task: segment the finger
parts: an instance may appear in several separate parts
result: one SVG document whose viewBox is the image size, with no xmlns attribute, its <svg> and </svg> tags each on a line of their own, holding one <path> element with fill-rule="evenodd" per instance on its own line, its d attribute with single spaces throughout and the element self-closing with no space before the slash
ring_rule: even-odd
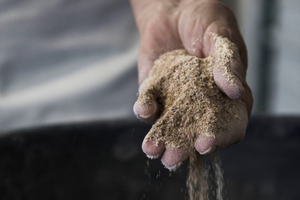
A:
<svg viewBox="0 0 300 200">
<path fill-rule="evenodd" d="M 134 105 L 133 110 L 137 118 L 143 121 L 151 123 L 154 123 L 160 115 L 161 111 L 160 111 L 158 103 L 154 100 L 152 95 L 147 89 L 146 81 L 144 81 L 144 82 L 139 88 L 139 93 L 142 94 L 144 99 L 146 98 L 147 99 L 147 103 L 142 103 L 141 98 L 140 96 Z M 144 90 L 145 88 L 145 92 Z"/>
<path fill-rule="evenodd" d="M 177 149 L 169 148 L 171 149 L 166 149 L 163 155 L 161 160 L 163 165 L 168 169 L 171 171 L 175 171 L 182 163 L 183 161 L 187 160 L 188 156 L 188 152 L 185 150 Z"/>
<path fill-rule="evenodd" d="M 179 21 L 180 26 L 179 30 L 179 34 L 182 40 L 184 46 L 188 53 L 200 58 L 211 56 L 215 58 L 218 63 L 214 68 L 214 75 L 215 81 L 219 88 L 232 99 L 239 99 L 243 98 L 245 91 L 242 83 L 244 83 L 246 66 L 247 62 L 247 55 L 245 54 L 246 48 L 241 35 L 239 32 L 236 21 L 233 14 L 228 10 L 228 17 L 227 22 L 222 16 L 219 20 L 217 14 L 208 21 L 202 21 L 198 19 L 193 15 L 189 13 L 183 14 Z M 227 63 L 225 67 L 219 66 L 224 50 L 220 44 L 220 40 L 216 40 L 216 35 L 220 38 L 227 38 L 239 48 L 232 49 L 237 51 L 232 63 Z M 244 64 L 240 61 L 240 54 L 242 57 Z M 186 18 L 190 19 L 188 23 L 186 22 Z M 229 73 L 232 76 L 224 76 Z M 216 7 L 212 7 L 211 9 L 216 9 Z"/>
<path fill-rule="evenodd" d="M 241 74 L 242 73 L 241 71 L 243 68 L 241 61 L 238 60 L 240 59 L 234 59 L 229 65 L 229 70 L 231 73 L 229 74 L 225 67 L 221 67 L 216 63 L 213 68 L 213 70 L 214 80 L 217 86 L 230 98 L 234 100 L 241 99 L 243 98 L 245 94 L 245 90 L 242 81 L 243 78 Z"/>
<path fill-rule="evenodd" d="M 244 138 L 246 131 L 248 120 L 248 114 L 245 105 L 242 101 L 239 101 L 237 106 L 239 114 L 240 119 L 236 119 L 229 123 L 227 128 L 219 133 L 218 133 L 213 137 L 204 135 L 206 134 L 201 134 L 197 139 L 195 143 L 195 148 L 199 153 L 203 155 L 208 154 L 218 149 L 216 148 L 229 146 L 233 144 L 238 143 Z"/>
<path fill-rule="evenodd" d="M 196 141 L 195 144 L 195 148 L 201 155 L 205 155 L 210 153 L 214 151 L 216 147 L 215 145 L 216 139 L 215 137 L 207 137 L 199 136 Z"/>
<path fill-rule="evenodd" d="M 143 151 L 147 156 L 148 157 L 152 159 L 158 158 L 163 152 L 165 148 L 163 143 L 162 142 L 158 142 L 158 143 L 155 141 L 151 140 L 147 141 L 145 138 L 142 145 L 142 149 Z"/>
<path fill-rule="evenodd" d="M 220 89 L 228 96 L 232 99 L 243 99 L 245 92 L 243 85 L 245 75 L 245 71 L 246 67 L 242 63 L 237 51 L 232 61 L 224 66 L 220 66 L 221 62 L 217 61 L 213 69 L 214 78 L 215 82 Z M 214 36 L 210 34 L 203 36 L 203 33 L 198 33 L 197 37 L 197 31 L 193 30 L 189 35 L 190 37 L 195 39 L 187 39 L 186 40 L 187 36 L 184 37 L 185 41 L 183 43 L 189 54 L 202 58 L 211 55 L 217 59 L 221 57 L 222 58 L 220 54 L 225 51 L 220 52 L 219 48 L 223 48 L 219 45 L 216 49 L 216 42 Z M 218 33 L 218 36 L 231 37 L 231 32 L 226 28 L 221 28 L 219 27 L 215 29 L 211 29 Z M 228 49 L 229 52 L 232 49 Z"/>
<path fill-rule="evenodd" d="M 145 105 L 143 105 L 138 101 L 136 101 L 134 105 L 133 110 L 137 118 L 141 120 L 142 121 L 146 122 L 153 123 L 156 121 L 159 116 L 158 111 L 158 106 L 156 102 L 154 101 L 153 103 Z"/>
<path fill-rule="evenodd" d="M 240 53 L 237 47 L 239 47 L 243 49 L 247 48 L 242 44 L 244 44 L 242 38 L 228 28 L 216 27 L 218 23 L 209 27 L 206 33 L 204 38 L 205 50 L 205 54 L 212 55 L 215 59 L 215 64 L 213 68 L 213 73 L 215 82 L 220 89 L 229 97 L 232 99 L 242 99 L 245 94 L 245 90 L 243 84 L 245 81 L 245 74 L 246 67 L 241 61 L 240 57 Z M 231 38 L 236 38 L 233 39 L 236 43 L 231 42 Z M 210 31 L 215 31 L 213 32 L 209 32 Z"/>
<path fill-rule="evenodd" d="M 229 63 L 226 67 L 232 76 L 230 79 L 224 76 L 225 73 L 216 66 L 214 68 L 214 77 L 216 72 L 216 82 L 220 89 L 232 99 L 242 99 L 245 93 L 244 87 L 247 64 L 247 52 L 245 44 L 238 27 L 236 19 L 232 11 L 225 6 L 220 2 L 214 2 L 212 3 L 205 3 L 200 6 L 188 7 L 180 15 L 178 26 L 178 31 L 182 41 L 183 45 L 189 54 L 196 56 L 200 58 L 211 56 L 218 58 L 220 54 L 215 46 L 216 46 L 216 41 L 211 33 L 214 33 L 222 37 L 227 38 L 234 44 L 237 46 L 237 57 L 233 59 L 233 63 Z M 242 65 L 239 61 L 238 57 L 241 57 Z M 201 17 L 199 17 L 199 12 Z"/>
<path fill-rule="evenodd" d="M 138 71 L 140 88 L 146 87 L 141 83 L 144 83 L 146 78 L 148 77 L 149 73 L 153 66 L 155 60 L 159 58 L 160 55 L 164 53 L 175 49 L 182 48 L 181 42 L 178 38 L 177 33 L 171 30 L 173 29 L 169 23 L 167 22 L 163 23 L 158 23 L 148 27 L 141 35 L 141 40 L 138 61 Z M 136 116 L 143 121 L 148 122 L 155 122 L 160 115 L 161 110 L 157 102 L 152 98 L 151 102 L 147 105 L 142 105 L 138 100 L 134 105 L 133 109 Z M 141 93 L 142 88 L 139 92 Z"/>
</svg>

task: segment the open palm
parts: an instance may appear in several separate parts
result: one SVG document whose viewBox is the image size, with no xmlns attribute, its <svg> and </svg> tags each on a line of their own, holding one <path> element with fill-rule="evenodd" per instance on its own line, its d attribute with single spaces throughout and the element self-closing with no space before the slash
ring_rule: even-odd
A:
<svg viewBox="0 0 300 200">
<path fill-rule="evenodd" d="M 185 1 L 187 0 L 152 1 L 147 4 L 132 0 L 132 5 L 141 37 L 140 48 L 138 62 L 140 89 L 144 87 L 143 83 L 153 66 L 154 61 L 163 53 L 177 49 L 185 49 L 191 55 L 201 58 L 212 56 L 216 57 L 215 41 L 211 33 L 215 33 L 219 35 L 227 38 L 237 46 L 239 50 L 239 55 L 230 64 L 230 69 L 236 77 L 236 84 L 231 84 L 222 76 L 223 72 L 215 65 L 213 71 L 214 80 L 220 90 L 232 99 L 238 100 L 238 108 L 241 120 L 235 121 L 230 124 L 227 129 L 217 135 L 213 138 L 199 137 L 195 144 L 195 149 L 201 154 L 205 154 L 211 152 L 219 147 L 224 147 L 239 142 L 243 139 L 248 121 L 248 116 L 250 115 L 253 103 L 252 93 L 246 81 L 247 57 L 247 50 L 243 39 L 239 31 L 236 20 L 232 12 L 219 1 L 211 0 Z M 165 149 L 163 142 L 156 145 L 156 141 L 148 141 L 143 143 L 142 147 L 147 156 L 154 158 L 158 157 L 162 154 L 162 162 L 167 168 L 172 169 L 180 163 L 188 158 L 187 152 L 179 149 Z M 144 106 L 136 102 L 134 106 L 134 111 L 138 118 L 147 122 L 155 122 L 160 116 L 161 111 L 156 101 L 150 105 Z"/>
</svg>

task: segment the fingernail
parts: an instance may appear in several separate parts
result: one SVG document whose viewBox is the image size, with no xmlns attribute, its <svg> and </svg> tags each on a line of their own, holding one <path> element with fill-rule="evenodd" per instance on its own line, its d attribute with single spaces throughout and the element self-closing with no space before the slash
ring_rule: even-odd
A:
<svg viewBox="0 0 300 200">
<path fill-rule="evenodd" d="M 164 144 L 161 142 L 157 142 L 153 140 L 148 140 L 146 135 L 146 137 L 143 141 L 142 146 L 143 153 L 144 152 L 148 158 L 153 159 L 160 157 L 160 156 L 164 150 Z"/>
<path fill-rule="evenodd" d="M 166 169 L 167 168 L 170 172 L 174 172 L 181 166 L 182 162 L 179 163 L 173 166 L 169 167 L 164 165 Z M 163 164 L 163 163 L 162 162 L 162 164 Z"/>
<path fill-rule="evenodd" d="M 202 155 L 203 155 L 207 154 L 211 151 L 212 147 L 211 147 L 205 151 L 201 152 L 198 152 Z"/>
<path fill-rule="evenodd" d="M 209 153 L 214 149 L 212 149 L 215 143 L 215 137 L 208 137 L 210 138 L 199 136 L 197 140 L 196 141 L 195 146 L 196 150 L 200 153 L 198 154 L 204 155 Z"/>
<path fill-rule="evenodd" d="M 151 156 L 146 154 L 146 156 L 150 159 L 155 159 L 159 158 L 160 155 Z"/>
<path fill-rule="evenodd" d="M 156 103 L 155 103 L 148 105 L 141 105 L 138 101 L 134 103 L 133 109 L 134 113 L 138 119 L 142 120 L 146 120 L 148 122 L 155 122 L 156 118 L 155 114 L 156 112 L 157 107 Z"/>
<path fill-rule="evenodd" d="M 144 115 L 138 114 L 139 117 L 145 119 L 147 119 L 152 116 L 150 115 Z"/>
</svg>

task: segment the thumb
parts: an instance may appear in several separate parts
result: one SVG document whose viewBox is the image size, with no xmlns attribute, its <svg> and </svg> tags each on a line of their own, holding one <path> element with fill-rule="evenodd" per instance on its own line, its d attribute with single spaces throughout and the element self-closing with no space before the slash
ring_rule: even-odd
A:
<svg viewBox="0 0 300 200">
<path fill-rule="evenodd" d="M 231 42 L 228 38 L 231 38 L 228 29 L 226 29 L 222 31 L 221 30 L 222 36 L 214 32 L 208 32 L 204 38 L 204 43 L 207 44 L 209 51 L 205 53 L 209 54 L 207 55 L 212 55 L 215 59 L 215 63 L 213 68 L 213 72 L 214 80 L 216 84 L 226 95 L 232 99 L 241 99 L 244 97 L 245 91 L 243 84 L 245 81 L 245 70 L 246 68 L 241 61 L 239 51 L 235 43 Z M 238 45 L 242 48 L 247 48 L 240 45 Z"/>
</svg>

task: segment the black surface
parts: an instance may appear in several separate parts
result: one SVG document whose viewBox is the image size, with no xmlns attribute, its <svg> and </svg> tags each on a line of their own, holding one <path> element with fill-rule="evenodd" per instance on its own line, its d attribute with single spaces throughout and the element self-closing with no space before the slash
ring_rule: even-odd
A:
<svg viewBox="0 0 300 200">
<path fill-rule="evenodd" d="M 145 134 L 152 126 L 136 121 L 120 121 L 63 125 L 25 130 L 3 134 L 0 138 L 0 199 L 6 200 L 76 200 L 107 199 L 111 200 L 136 199 L 185 199 L 186 164 L 176 172 L 171 174 L 161 165 L 159 160 L 148 160 L 140 149 L 141 143 Z M 261 200 L 270 199 L 274 200 L 281 199 L 296 200 L 300 199 L 300 174 L 299 170 L 300 164 L 300 117 L 251 117 L 246 138 L 240 144 L 220 150 L 226 183 L 227 196 L 229 200 L 241 199 L 246 200 L 250 199 Z"/>
</svg>

